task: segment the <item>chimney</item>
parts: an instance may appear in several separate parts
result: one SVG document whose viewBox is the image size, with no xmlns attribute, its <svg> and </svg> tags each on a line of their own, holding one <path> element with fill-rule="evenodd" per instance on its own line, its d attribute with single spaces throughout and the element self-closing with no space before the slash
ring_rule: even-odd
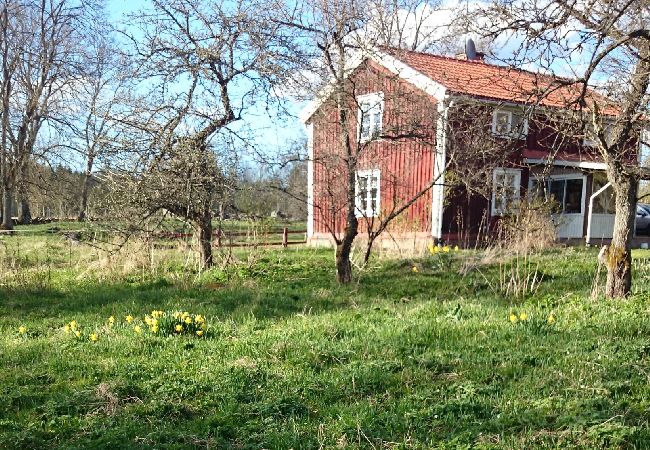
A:
<svg viewBox="0 0 650 450">
<path fill-rule="evenodd" d="M 480 61 L 484 61 L 485 54 L 481 52 L 476 52 L 476 47 L 474 41 L 470 38 L 468 38 L 465 44 L 465 51 L 460 53 L 456 54 L 455 58 L 461 60 Z"/>
</svg>

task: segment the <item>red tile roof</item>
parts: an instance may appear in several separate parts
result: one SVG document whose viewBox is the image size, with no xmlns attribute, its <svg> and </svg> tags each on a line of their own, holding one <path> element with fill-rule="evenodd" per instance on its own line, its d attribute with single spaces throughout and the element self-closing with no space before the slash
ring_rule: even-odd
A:
<svg viewBox="0 0 650 450">
<path fill-rule="evenodd" d="M 485 99 L 528 104 L 538 104 L 550 107 L 577 107 L 576 103 L 582 86 L 578 84 L 565 85 L 568 79 L 546 75 L 509 67 L 490 64 L 480 60 L 465 60 L 449 57 L 411 51 L 391 50 L 391 54 L 414 69 L 446 87 L 451 92 Z M 590 89 L 588 97 L 598 102 L 605 113 L 615 113 L 612 102 Z"/>
</svg>

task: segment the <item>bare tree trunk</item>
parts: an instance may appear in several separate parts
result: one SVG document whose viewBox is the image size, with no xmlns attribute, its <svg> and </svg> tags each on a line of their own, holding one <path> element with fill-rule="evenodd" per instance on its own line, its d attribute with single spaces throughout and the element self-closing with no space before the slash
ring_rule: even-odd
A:
<svg viewBox="0 0 650 450">
<path fill-rule="evenodd" d="M 3 214 L 2 229 L 7 230 L 13 230 L 13 222 L 12 217 L 13 213 L 12 209 L 13 197 L 13 191 L 10 187 L 5 185 L 3 193 L 2 204 L 3 210 Z"/>
<path fill-rule="evenodd" d="M 84 173 L 84 177 L 82 189 L 79 209 L 77 217 L 77 220 L 81 222 L 86 220 L 87 214 L 87 210 L 88 198 L 92 176 L 92 170 L 94 159 L 89 155 L 86 169 Z"/>
<path fill-rule="evenodd" d="M 638 186 L 636 179 L 628 176 L 623 176 L 613 184 L 616 193 L 615 206 L 615 220 L 612 240 L 607 253 L 607 277 L 605 294 L 609 298 L 622 298 L 628 295 L 631 289 L 632 277 L 631 254 L 631 243 L 636 215 L 636 202 Z"/>
<path fill-rule="evenodd" d="M 340 283 L 352 283 L 352 269 L 350 260 L 350 256 L 354 240 L 358 233 L 358 221 L 352 209 L 352 218 L 350 218 L 350 214 L 348 212 L 346 227 L 344 232 L 344 236 L 341 242 L 337 244 L 336 251 L 336 258 L 337 280 Z"/>
<path fill-rule="evenodd" d="M 22 161 L 20 168 L 20 178 L 18 186 L 18 200 L 19 206 L 18 223 L 25 225 L 30 224 L 32 220 L 31 210 L 29 200 L 27 189 L 28 175 L 28 166 L 27 161 Z"/>
<path fill-rule="evenodd" d="M 199 249 L 201 268 L 206 269 L 212 267 L 213 263 L 212 244 L 212 214 L 208 211 L 194 223 L 195 233 L 199 247 Z"/>
</svg>

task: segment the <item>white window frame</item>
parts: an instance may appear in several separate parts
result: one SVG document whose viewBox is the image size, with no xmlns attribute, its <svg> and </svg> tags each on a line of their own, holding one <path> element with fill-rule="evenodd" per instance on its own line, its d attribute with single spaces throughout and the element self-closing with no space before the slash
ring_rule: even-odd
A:
<svg viewBox="0 0 650 450">
<path fill-rule="evenodd" d="M 384 101 L 384 96 L 383 92 L 378 92 L 374 93 L 366 94 L 357 97 L 358 111 L 358 125 L 357 129 L 359 142 L 364 143 L 377 138 L 381 133 L 383 129 Z M 363 105 L 370 105 L 370 110 L 374 109 L 374 107 L 379 106 L 380 114 L 379 126 L 377 128 L 374 121 L 369 122 L 369 134 L 366 136 L 362 136 L 361 132 L 362 130 L 363 112 L 364 114 Z"/>
<path fill-rule="evenodd" d="M 528 118 L 522 113 L 507 109 L 497 108 L 493 110 L 492 119 L 492 134 L 498 137 L 517 139 L 525 139 L 528 134 Z M 506 133 L 502 133 L 497 130 L 498 123 L 497 118 L 501 114 L 508 114 L 507 127 L 508 129 Z M 513 118 L 516 112 L 522 119 L 522 128 L 521 132 L 516 132 L 513 128 Z"/>
<path fill-rule="evenodd" d="M 355 183 L 355 213 L 357 217 L 378 217 L 379 215 L 381 204 L 381 173 L 379 169 L 370 169 L 368 170 L 360 170 L 356 172 Z M 366 197 L 361 204 L 359 196 L 360 193 L 359 178 L 369 177 L 375 177 L 377 181 L 376 207 L 375 210 L 371 210 L 372 200 L 370 185 L 366 187 Z"/>
<path fill-rule="evenodd" d="M 491 207 L 491 214 L 493 217 L 498 216 L 502 216 L 518 212 L 518 208 L 516 206 L 514 210 L 507 211 L 503 211 L 495 205 L 497 205 L 497 177 L 500 175 L 504 175 L 509 174 L 514 176 L 513 188 L 516 188 L 517 194 L 516 200 L 519 202 L 521 198 L 521 169 L 501 168 L 496 168 L 493 172 Z"/>
</svg>

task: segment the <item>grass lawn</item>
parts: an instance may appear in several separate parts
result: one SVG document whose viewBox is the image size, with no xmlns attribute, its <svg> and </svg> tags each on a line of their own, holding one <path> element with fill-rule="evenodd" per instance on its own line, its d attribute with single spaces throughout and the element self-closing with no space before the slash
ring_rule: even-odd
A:
<svg viewBox="0 0 650 450">
<path fill-rule="evenodd" d="M 114 265 L 126 265 L 126 260 L 107 262 L 83 246 L 69 247 L 55 236 L 44 238 L 4 238 L 0 249 L 0 448 L 40 449 L 145 448 L 158 449 L 213 448 L 342 448 L 395 449 L 650 448 L 650 265 L 647 252 L 636 254 L 636 293 L 626 300 L 590 299 L 596 251 L 556 248 L 533 259 L 544 278 L 535 294 L 518 299 L 502 294 L 498 286 L 506 265 L 495 263 L 460 271 L 475 254 L 463 251 L 407 261 L 376 260 L 354 285 L 340 286 L 334 282 L 332 251 L 297 248 L 236 254 L 236 264 L 199 275 L 184 273 L 178 263 L 170 263 L 165 270 L 148 271 L 136 264 L 118 272 Z M 170 315 L 177 310 L 205 316 L 207 327 L 202 337 L 161 329 L 175 324 Z M 166 312 L 155 335 L 142 318 L 154 309 Z M 74 320 L 82 337 L 63 331 Z"/>
</svg>

